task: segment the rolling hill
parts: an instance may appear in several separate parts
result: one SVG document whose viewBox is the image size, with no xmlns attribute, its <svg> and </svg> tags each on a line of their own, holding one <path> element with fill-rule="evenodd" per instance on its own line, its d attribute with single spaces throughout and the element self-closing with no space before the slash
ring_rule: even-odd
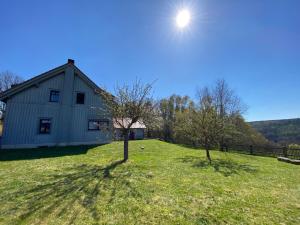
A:
<svg viewBox="0 0 300 225">
<path fill-rule="evenodd" d="M 272 141 L 277 143 L 296 144 L 300 144 L 300 117 L 295 119 L 274 120 L 264 121 L 259 121 L 249 122 L 250 125 L 259 132 L 263 134 L 266 138 Z"/>
</svg>

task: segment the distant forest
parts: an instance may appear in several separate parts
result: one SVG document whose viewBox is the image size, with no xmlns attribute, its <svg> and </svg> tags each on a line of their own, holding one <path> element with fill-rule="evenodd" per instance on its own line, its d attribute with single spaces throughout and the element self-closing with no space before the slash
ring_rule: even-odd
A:
<svg viewBox="0 0 300 225">
<path fill-rule="evenodd" d="M 259 132 L 263 134 L 267 139 L 276 143 L 289 144 L 300 144 L 300 118 L 295 119 L 274 120 L 264 121 L 260 121 L 250 122 L 249 124 L 255 129 Z"/>
</svg>

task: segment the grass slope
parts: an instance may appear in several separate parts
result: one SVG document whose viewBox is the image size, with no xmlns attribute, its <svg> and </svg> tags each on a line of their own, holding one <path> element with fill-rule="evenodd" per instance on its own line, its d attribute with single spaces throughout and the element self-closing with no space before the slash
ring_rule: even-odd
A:
<svg viewBox="0 0 300 225">
<path fill-rule="evenodd" d="M 1 152 L 0 163 L 0 224 L 137 224 L 297 224 L 300 220 L 300 167 L 278 161 L 272 158 L 216 152 L 212 153 L 213 162 L 211 166 L 207 164 L 204 152 L 154 140 L 130 141 L 130 161 L 122 164 L 118 160 L 122 159 L 122 143 L 118 142 L 93 148 L 77 147 L 36 150 L 29 150 L 28 154 L 17 151 Z M 145 146 L 144 151 L 139 146 Z"/>
</svg>

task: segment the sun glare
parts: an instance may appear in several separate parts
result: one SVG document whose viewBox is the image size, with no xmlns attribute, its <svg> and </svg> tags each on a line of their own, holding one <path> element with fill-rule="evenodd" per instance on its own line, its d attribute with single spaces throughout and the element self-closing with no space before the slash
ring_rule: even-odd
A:
<svg viewBox="0 0 300 225">
<path fill-rule="evenodd" d="M 181 29 L 184 28 L 189 25 L 191 18 L 191 16 L 189 10 L 185 9 L 182 9 L 178 11 L 176 18 L 176 23 L 177 27 Z"/>
</svg>

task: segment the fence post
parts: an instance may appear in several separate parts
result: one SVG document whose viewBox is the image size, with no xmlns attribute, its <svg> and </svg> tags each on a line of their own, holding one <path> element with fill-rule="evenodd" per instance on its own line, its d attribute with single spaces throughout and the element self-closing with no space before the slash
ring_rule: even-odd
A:
<svg viewBox="0 0 300 225">
<path fill-rule="evenodd" d="M 253 147 L 254 146 L 250 145 L 250 154 L 253 155 Z"/>
<path fill-rule="evenodd" d="M 287 149 L 288 150 L 286 146 L 284 146 L 283 149 L 283 155 L 284 157 L 288 157 L 287 151 L 288 153 Z"/>
<path fill-rule="evenodd" d="M 225 151 L 228 152 L 228 145 L 226 143 L 225 147 Z"/>
<path fill-rule="evenodd" d="M 220 149 L 218 150 L 223 151 L 224 151 L 224 146 L 223 141 L 220 145 Z"/>
</svg>

